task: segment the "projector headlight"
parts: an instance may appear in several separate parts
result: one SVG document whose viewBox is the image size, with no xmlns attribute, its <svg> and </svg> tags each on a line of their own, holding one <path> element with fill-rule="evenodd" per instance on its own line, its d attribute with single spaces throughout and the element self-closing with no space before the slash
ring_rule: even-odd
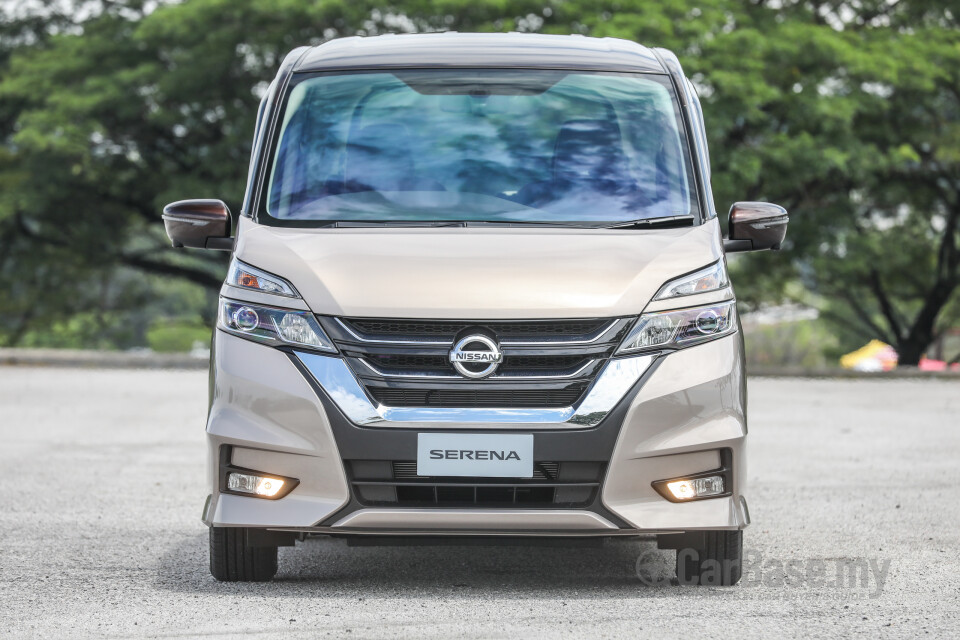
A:
<svg viewBox="0 0 960 640">
<path fill-rule="evenodd" d="M 310 312 L 277 308 L 221 298 L 218 322 L 219 328 L 232 334 L 277 346 L 285 344 L 303 346 L 313 349 L 332 352 L 336 351 L 332 341 L 327 337 L 314 316 Z"/>
<path fill-rule="evenodd" d="M 651 313 L 642 315 L 620 346 L 617 353 L 625 353 L 654 348 L 683 347 L 714 339 L 734 332 L 736 328 L 736 314 L 735 300 L 723 303 L 674 311 Z"/>
</svg>

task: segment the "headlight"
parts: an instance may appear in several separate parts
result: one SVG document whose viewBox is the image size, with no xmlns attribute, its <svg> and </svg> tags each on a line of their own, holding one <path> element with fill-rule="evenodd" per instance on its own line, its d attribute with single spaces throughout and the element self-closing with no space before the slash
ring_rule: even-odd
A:
<svg viewBox="0 0 960 640">
<path fill-rule="evenodd" d="M 735 301 L 720 304 L 674 311 L 644 314 L 638 319 L 637 323 L 620 346 L 618 353 L 631 352 L 644 349 L 668 347 L 681 347 L 713 339 L 733 332 L 736 328 Z"/>
<path fill-rule="evenodd" d="M 332 342 L 325 334 L 314 316 L 310 312 L 281 309 L 221 298 L 220 303 L 218 326 L 229 333 L 275 345 L 291 344 L 304 346 L 314 349 L 332 352 L 336 350 Z"/>
<path fill-rule="evenodd" d="M 289 297 L 300 297 L 292 285 L 278 276 L 272 275 L 233 259 L 229 268 L 226 283 L 233 286 L 259 291 L 265 293 Z"/>
<path fill-rule="evenodd" d="M 709 292 L 723 289 L 729 285 L 729 281 L 724 263 L 722 259 L 708 267 L 673 280 L 664 285 L 654 298 L 654 300 L 660 300 Z"/>
</svg>

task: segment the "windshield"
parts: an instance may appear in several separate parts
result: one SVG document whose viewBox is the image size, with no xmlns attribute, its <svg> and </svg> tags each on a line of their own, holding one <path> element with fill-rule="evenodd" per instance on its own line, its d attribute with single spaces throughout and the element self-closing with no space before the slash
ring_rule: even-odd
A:
<svg viewBox="0 0 960 640">
<path fill-rule="evenodd" d="M 477 70 L 457 69 L 307 75 L 296 77 L 288 94 L 274 150 L 266 201 L 266 213 L 280 224 L 339 221 L 417 222 L 464 221 L 608 225 L 620 222 L 695 215 L 689 164 L 671 88 L 666 76 L 541 70 Z"/>
</svg>

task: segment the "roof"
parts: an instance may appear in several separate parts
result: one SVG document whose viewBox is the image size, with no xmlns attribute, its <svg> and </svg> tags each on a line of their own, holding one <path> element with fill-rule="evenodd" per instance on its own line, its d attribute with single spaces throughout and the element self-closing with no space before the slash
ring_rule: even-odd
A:
<svg viewBox="0 0 960 640">
<path fill-rule="evenodd" d="M 581 70 L 666 73 L 651 49 L 630 41 L 612 38 L 595 38 L 573 35 L 555 35 L 516 33 L 444 33 L 388 35 L 336 39 L 309 49 L 296 64 L 293 72 L 393 68 L 456 67 L 491 68 L 543 68 Z"/>
</svg>

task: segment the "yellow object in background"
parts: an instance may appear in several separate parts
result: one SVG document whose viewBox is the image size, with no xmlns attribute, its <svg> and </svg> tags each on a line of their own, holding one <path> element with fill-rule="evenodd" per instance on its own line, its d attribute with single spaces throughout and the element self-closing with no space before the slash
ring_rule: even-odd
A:
<svg viewBox="0 0 960 640">
<path fill-rule="evenodd" d="M 855 351 L 840 357 L 840 363 L 843 368 L 861 371 L 887 371 L 897 367 L 898 355 L 893 347 L 881 341 L 874 339 L 866 345 Z"/>
</svg>

